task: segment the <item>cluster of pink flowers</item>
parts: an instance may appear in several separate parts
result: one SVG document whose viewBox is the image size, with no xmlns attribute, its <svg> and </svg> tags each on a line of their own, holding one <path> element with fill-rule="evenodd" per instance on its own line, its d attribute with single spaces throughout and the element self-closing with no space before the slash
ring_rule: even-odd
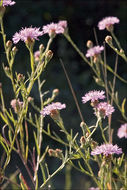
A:
<svg viewBox="0 0 127 190">
<path fill-rule="evenodd" d="M 52 35 L 60 34 L 64 33 L 65 29 L 67 26 L 67 21 L 60 21 L 57 23 L 53 23 L 53 22 L 47 25 L 43 26 L 43 30 L 44 34 L 48 33 L 50 37 Z"/>
<path fill-rule="evenodd" d="M 119 138 L 123 138 L 123 137 L 127 138 L 127 123 L 123 124 L 122 124 L 120 128 L 118 130 L 117 135 Z"/>
<path fill-rule="evenodd" d="M 115 23 L 119 23 L 121 21 L 116 17 L 111 16 L 109 17 L 103 18 L 98 24 L 99 31 L 100 30 L 102 30 L 107 29 L 114 25 Z"/>
<path fill-rule="evenodd" d="M 3 0 L 3 4 L 2 5 L 3 7 L 7 6 L 11 6 L 15 4 L 15 1 L 7 0 Z"/>
<path fill-rule="evenodd" d="M 87 50 L 86 57 L 91 57 L 99 55 L 101 52 L 102 50 L 103 52 L 104 48 L 103 46 L 95 46 Z"/>
<path fill-rule="evenodd" d="M 106 102 L 100 102 L 99 104 L 99 99 L 104 99 L 105 97 L 104 93 L 105 93 L 102 89 L 102 91 L 93 90 L 95 91 L 89 91 L 89 92 L 85 94 L 86 95 L 82 97 L 82 102 L 85 103 L 89 101 L 91 101 L 91 104 L 94 108 L 96 117 L 97 116 L 101 116 L 99 117 L 105 118 L 105 117 L 110 115 L 115 111 L 114 107 L 109 104 Z"/>
<path fill-rule="evenodd" d="M 52 103 L 43 108 L 44 109 L 40 112 L 43 116 L 44 117 L 47 115 L 53 114 L 51 113 L 54 112 L 54 110 L 59 110 L 67 108 L 66 107 L 66 105 L 64 104 L 59 103 L 61 102 L 54 102 L 56 103 Z"/>
<path fill-rule="evenodd" d="M 30 39 L 31 40 L 35 40 L 33 39 L 38 40 L 38 37 L 43 35 L 43 32 L 39 30 L 41 29 L 39 28 L 34 27 L 33 29 L 33 27 L 25 28 L 27 27 L 23 28 L 18 32 L 20 33 L 17 32 L 14 34 L 13 39 L 12 39 L 15 44 L 19 42 L 20 40 L 25 42 Z"/>
<path fill-rule="evenodd" d="M 91 153 L 91 155 L 95 155 L 102 154 L 106 156 L 114 154 L 122 154 L 122 149 L 117 146 L 117 145 L 108 144 L 104 144 L 100 146 L 97 146 Z"/>
</svg>

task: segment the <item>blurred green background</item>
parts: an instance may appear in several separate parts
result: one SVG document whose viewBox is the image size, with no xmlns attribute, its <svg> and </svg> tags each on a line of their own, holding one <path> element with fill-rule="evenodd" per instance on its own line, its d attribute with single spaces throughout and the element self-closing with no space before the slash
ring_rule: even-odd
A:
<svg viewBox="0 0 127 190">
<path fill-rule="evenodd" d="M 85 54 L 87 50 L 86 45 L 87 40 L 92 40 L 96 44 L 93 30 L 95 27 L 100 46 L 102 45 L 106 35 L 110 34 L 106 31 L 99 31 L 97 27 L 98 22 L 104 17 L 109 16 L 115 16 L 120 19 L 120 23 L 115 26 L 115 32 L 120 41 L 125 52 L 127 51 L 127 0 L 117 0 L 119 1 L 109 0 L 37 0 L 17 0 L 15 5 L 7 8 L 6 14 L 4 20 L 5 30 L 7 35 L 7 39 L 11 40 L 15 32 L 20 30 L 23 27 L 27 27 L 31 26 L 36 27 L 41 27 L 52 22 L 57 22 L 60 20 L 67 20 L 70 34 L 73 40 Z M 64 73 L 60 63 L 59 58 L 62 58 L 78 100 L 84 119 L 88 125 L 93 125 L 96 119 L 89 104 L 83 105 L 81 101 L 81 97 L 90 90 L 97 89 L 102 89 L 94 83 L 93 73 L 89 67 L 80 57 L 62 35 L 58 35 L 51 46 L 51 50 L 53 51 L 54 55 L 53 59 L 51 60 L 41 78 L 47 80 L 44 86 L 44 91 L 49 90 L 51 91 L 56 88 L 60 89 L 60 93 L 56 100 L 66 104 L 67 108 L 61 112 L 63 117 L 65 125 L 68 131 L 73 127 L 74 133 L 79 132 L 79 140 L 81 135 L 80 123 L 81 121 L 74 101 L 70 90 Z M 14 67 L 14 70 L 25 75 L 30 68 L 28 52 L 23 42 L 17 44 L 18 51 Z M 2 45 L 2 40 L 0 46 L 1 50 L 0 53 L 1 57 L 0 74 L 0 83 L 2 80 L 4 94 L 7 107 L 10 107 L 10 101 L 14 98 L 11 87 L 11 83 L 6 77 L 3 71 L 2 66 L 3 61 L 6 64 L 4 51 Z M 73 175 L 72 178 L 72 189 L 87 189 L 92 181 L 80 173 L 72 170 Z M 52 181 L 52 187 L 59 189 L 63 189 L 64 185 L 64 169 L 63 172 L 57 176 Z M 119 112 L 117 110 L 113 115 L 112 128 L 114 128 L 114 136 L 115 136 L 120 125 L 121 119 L 124 122 Z M 120 95 L 120 102 L 122 98 L 127 96 L 127 90 L 126 85 L 117 80 L 116 90 L 118 90 Z M 118 73 L 127 80 L 127 67 L 123 60 L 119 58 Z M 107 61 L 109 65 L 113 67 L 115 63 L 115 53 L 107 47 Z M 46 137 L 44 137 L 44 148 L 48 143 L 51 148 L 65 148 Z M 56 159 L 51 158 L 47 158 L 51 170 L 55 169 L 59 163 Z M 44 35 L 35 45 L 35 52 L 38 48 L 39 44 L 43 43 L 45 47 L 48 39 L 48 35 Z M 118 144 L 125 152 L 126 148 L 125 139 L 119 140 L 116 136 L 113 141 Z M 31 96 L 34 97 L 35 103 L 39 105 L 39 98 L 37 95 L 37 83 L 32 90 Z M 54 131 L 58 129 L 50 119 L 46 118 L 46 124 L 50 122 Z M 100 137 L 95 133 L 94 140 L 97 136 L 98 141 L 101 142 Z M 31 137 L 31 146 L 33 146 L 33 140 Z M 108 80 L 112 80 L 111 75 Z"/>
</svg>

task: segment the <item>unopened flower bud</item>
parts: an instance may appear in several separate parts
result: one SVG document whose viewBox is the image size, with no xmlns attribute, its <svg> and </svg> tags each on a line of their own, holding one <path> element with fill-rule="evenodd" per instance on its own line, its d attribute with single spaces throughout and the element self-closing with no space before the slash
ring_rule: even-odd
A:
<svg viewBox="0 0 127 190">
<path fill-rule="evenodd" d="M 23 81 L 25 78 L 23 74 L 19 73 L 17 76 L 17 80 L 19 81 Z"/>
<path fill-rule="evenodd" d="M 86 126 L 84 122 L 82 121 L 80 124 L 81 129 L 82 128 L 85 128 Z"/>
<path fill-rule="evenodd" d="M 91 144 L 92 149 L 96 148 L 98 145 L 99 144 L 95 141 L 92 141 Z"/>
<path fill-rule="evenodd" d="M 105 39 L 106 43 L 111 44 L 112 44 L 112 37 L 110 36 L 106 36 Z"/>
<path fill-rule="evenodd" d="M 10 77 L 10 71 L 9 67 L 5 66 L 7 67 L 4 67 L 5 74 L 9 77 Z"/>
<path fill-rule="evenodd" d="M 124 50 L 122 49 L 120 49 L 120 53 L 123 54 L 124 54 Z"/>
<path fill-rule="evenodd" d="M 34 99 L 32 97 L 28 97 L 28 102 L 32 102 Z"/>
<path fill-rule="evenodd" d="M 88 48 L 92 48 L 93 46 L 93 42 L 90 40 L 88 40 L 86 44 L 86 45 Z"/>
<path fill-rule="evenodd" d="M 12 52 L 15 57 L 15 53 L 16 54 L 18 50 L 16 46 L 15 45 L 12 49 Z"/>
<path fill-rule="evenodd" d="M 52 149 L 50 149 L 48 150 L 49 156 L 51 156 L 55 157 L 56 155 L 56 151 Z"/>
<path fill-rule="evenodd" d="M 6 43 L 6 47 L 9 49 L 11 49 L 12 45 L 12 41 L 8 40 Z"/>
<path fill-rule="evenodd" d="M 39 49 L 40 52 L 42 53 L 44 49 L 44 45 L 42 44 L 40 44 Z"/>
<path fill-rule="evenodd" d="M 53 95 L 56 96 L 59 94 L 59 89 L 54 89 L 53 91 Z"/>
<path fill-rule="evenodd" d="M 57 149 L 55 150 L 56 152 L 56 157 L 60 158 L 60 160 L 63 156 L 62 150 L 61 149 Z"/>
<path fill-rule="evenodd" d="M 81 146 L 83 147 L 84 144 L 85 146 L 86 140 L 84 136 L 83 135 L 80 139 Z"/>
<path fill-rule="evenodd" d="M 45 56 L 48 63 L 50 61 L 53 56 L 53 52 L 50 50 L 49 49 Z"/>
</svg>

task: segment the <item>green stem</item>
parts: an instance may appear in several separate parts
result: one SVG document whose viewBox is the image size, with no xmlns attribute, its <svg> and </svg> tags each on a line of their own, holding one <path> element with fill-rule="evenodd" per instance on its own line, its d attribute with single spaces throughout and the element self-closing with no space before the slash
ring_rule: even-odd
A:
<svg viewBox="0 0 127 190">
<path fill-rule="evenodd" d="M 120 51 L 122 49 L 120 44 L 118 40 L 113 31 L 112 30 L 111 34 L 115 41 Z"/>
</svg>

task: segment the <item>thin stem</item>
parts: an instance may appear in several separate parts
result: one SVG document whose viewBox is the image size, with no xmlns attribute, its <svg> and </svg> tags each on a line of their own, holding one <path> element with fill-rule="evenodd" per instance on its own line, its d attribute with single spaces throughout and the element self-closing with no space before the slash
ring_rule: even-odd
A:
<svg viewBox="0 0 127 190">
<path fill-rule="evenodd" d="M 115 41 L 120 51 L 122 49 L 120 44 L 118 40 L 113 31 L 111 31 L 111 34 Z"/>
</svg>

